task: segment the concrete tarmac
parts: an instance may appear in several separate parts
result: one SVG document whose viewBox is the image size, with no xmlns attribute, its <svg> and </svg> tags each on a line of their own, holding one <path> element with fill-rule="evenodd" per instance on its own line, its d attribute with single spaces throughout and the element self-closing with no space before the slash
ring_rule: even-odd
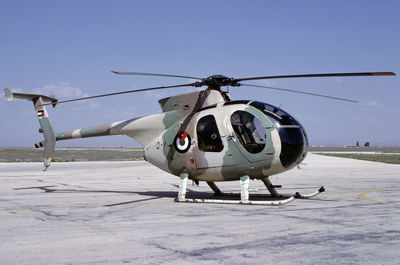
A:
<svg viewBox="0 0 400 265">
<path fill-rule="evenodd" d="M 282 185 L 281 193 L 310 193 L 325 185 L 326 192 L 312 199 L 298 200 L 283 206 L 258 206 L 184 203 L 174 203 L 180 179 L 156 168 L 145 162 L 89 162 L 55 163 L 44 173 L 41 163 L 0 163 L 0 264 L 331 264 L 400 264 L 400 166 L 309 154 L 304 165 L 282 174 L 270 177 L 273 184 Z M 210 188 L 203 182 L 198 186 L 189 185 L 188 197 L 204 198 L 212 197 Z M 240 191 L 239 182 L 216 183 L 224 191 Z M 261 181 L 250 181 L 251 192 L 268 193 Z"/>
</svg>

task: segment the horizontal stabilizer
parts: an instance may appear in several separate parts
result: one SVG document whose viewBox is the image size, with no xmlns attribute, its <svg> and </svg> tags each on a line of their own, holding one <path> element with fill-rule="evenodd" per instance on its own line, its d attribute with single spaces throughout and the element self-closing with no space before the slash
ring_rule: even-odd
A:
<svg viewBox="0 0 400 265">
<path fill-rule="evenodd" d="M 15 93 L 10 90 L 11 89 L 6 88 L 4 89 L 5 95 L 8 101 L 12 101 L 14 98 L 30 100 L 32 101 L 41 97 L 43 102 L 51 102 L 53 107 L 56 107 L 57 103 L 58 100 L 55 98 L 39 94 L 35 94 L 19 93 Z"/>
</svg>

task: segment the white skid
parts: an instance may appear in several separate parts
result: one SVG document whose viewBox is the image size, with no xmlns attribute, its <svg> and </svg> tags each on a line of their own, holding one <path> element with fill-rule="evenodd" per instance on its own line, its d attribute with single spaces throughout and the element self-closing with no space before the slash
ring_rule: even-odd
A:
<svg viewBox="0 0 400 265">
<path fill-rule="evenodd" d="M 325 188 L 323 187 L 322 186 L 319 190 L 313 193 L 308 194 L 304 195 L 302 195 L 298 192 L 295 192 L 297 193 L 293 196 L 297 199 L 305 199 L 314 197 L 319 194 L 325 191 Z"/>
<path fill-rule="evenodd" d="M 203 203 L 224 204 L 232 204 L 253 205 L 261 205 L 274 206 L 278 206 L 286 204 L 291 202 L 296 198 L 293 196 L 291 197 L 283 200 L 267 201 L 250 201 L 244 202 L 240 200 L 224 200 L 204 199 L 176 199 L 176 202 L 197 203 Z"/>
<path fill-rule="evenodd" d="M 226 204 L 231 204 L 254 205 L 259 205 L 278 206 L 286 204 L 291 202 L 296 198 L 293 196 L 287 198 L 279 200 L 265 201 L 249 201 L 249 176 L 245 175 L 240 178 L 241 191 L 240 195 L 241 199 L 239 200 L 229 200 L 207 199 L 187 199 L 186 196 L 187 183 L 189 175 L 188 173 L 182 172 L 180 175 L 180 182 L 178 196 L 175 201 L 177 202 L 196 203 L 203 203 Z M 213 182 L 208 183 L 213 190 L 218 194 L 223 194 Z"/>
</svg>

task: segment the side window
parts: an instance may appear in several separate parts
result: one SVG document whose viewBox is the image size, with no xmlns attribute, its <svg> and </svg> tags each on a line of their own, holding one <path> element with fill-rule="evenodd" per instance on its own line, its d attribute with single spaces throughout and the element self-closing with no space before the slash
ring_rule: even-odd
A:
<svg viewBox="0 0 400 265">
<path fill-rule="evenodd" d="M 231 116 L 231 123 L 234 130 L 239 140 L 242 145 L 248 152 L 253 153 L 259 153 L 264 149 L 265 145 L 265 140 L 266 136 L 265 134 L 265 130 L 261 123 L 256 117 L 249 113 L 244 111 L 235 111 Z"/>
<path fill-rule="evenodd" d="M 198 122 L 197 129 L 198 147 L 201 151 L 208 152 L 219 152 L 223 150 L 223 145 L 217 126 L 215 119 L 213 115 L 203 116 Z"/>
</svg>

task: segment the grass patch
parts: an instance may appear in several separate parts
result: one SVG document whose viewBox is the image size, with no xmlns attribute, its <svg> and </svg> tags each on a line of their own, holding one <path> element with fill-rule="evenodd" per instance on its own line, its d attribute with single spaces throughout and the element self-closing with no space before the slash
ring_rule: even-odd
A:
<svg viewBox="0 0 400 265">
<path fill-rule="evenodd" d="M 400 154 L 380 153 L 376 154 L 372 154 L 352 153 L 314 153 L 316 154 L 330 156 L 337 157 L 354 159 L 370 161 L 386 163 L 393 164 L 400 164 Z"/>
<path fill-rule="evenodd" d="M 361 147 L 349 146 L 345 147 L 337 146 L 311 146 L 310 148 L 309 146 L 309 151 L 314 152 L 323 152 L 327 153 L 332 152 L 352 152 L 356 153 L 369 152 L 390 153 L 400 153 L 400 147 Z"/>
<path fill-rule="evenodd" d="M 87 161 L 128 161 L 143 160 L 143 150 L 138 148 L 126 149 L 95 148 L 81 149 L 75 149 L 61 148 L 55 150 L 52 161 L 57 162 L 64 162 Z M 43 149 L 21 148 L 0 148 L 0 162 L 43 162 L 44 153 Z"/>
</svg>

